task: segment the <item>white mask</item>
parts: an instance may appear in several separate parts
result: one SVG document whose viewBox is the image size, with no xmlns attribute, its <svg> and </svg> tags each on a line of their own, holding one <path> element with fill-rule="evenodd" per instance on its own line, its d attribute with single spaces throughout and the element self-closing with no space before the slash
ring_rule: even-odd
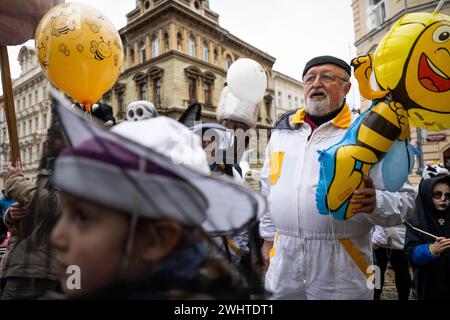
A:
<svg viewBox="0 0 450 320">
<path fill-rule="evenodd" d="M 157 117 L 158 115 L 157 111 L 153 103 L 149 102 L 150 101 L 138 100 L 140 101 L 135 101 L 129 104 L 127 107 L 126 119 L 129 121 L 139 121 L 150 118 Z"/>
</svg>

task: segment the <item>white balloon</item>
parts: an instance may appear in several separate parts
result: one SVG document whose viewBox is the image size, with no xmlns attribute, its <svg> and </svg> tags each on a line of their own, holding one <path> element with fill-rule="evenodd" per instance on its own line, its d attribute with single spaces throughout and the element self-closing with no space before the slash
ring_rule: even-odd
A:
<svg viewBox="0 0 450 320">
<path fill-rule="evenodd" d="M 267 76 L 262 66 L 252 59 L 242 58 L 234 62 L 230 67 L 227 74 L 227 82 L 230 89 L 234 96 L 241 100 L 252 103 L 258 103 L 263 97 L 267 88 Z"/>
</svg>

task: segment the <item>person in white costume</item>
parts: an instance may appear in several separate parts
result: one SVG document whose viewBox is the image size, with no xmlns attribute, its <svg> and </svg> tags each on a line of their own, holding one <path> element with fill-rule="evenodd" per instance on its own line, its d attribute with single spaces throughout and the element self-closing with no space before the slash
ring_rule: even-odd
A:
<svg viewBox="0 0 450 320">
<path fill-rule="evenodd" d="M 272 133 L 266 152 L 266 160 L 262 174 L 262 191 L 268 201 L 268 207 L 260 222 L 260 233 L 264 241 L 261 252 L 268 266 L 265 278 L 265 286 L 275 299 L 373 299 L 373 290 L 369 284 L 367 269 L 372 264 L 371 231 L 374 225 L 390 226 L 400 224 L 413 209 L 414 203 L 414 194 L 412 186 L 407 182 L 398 192 L 384 192 L 379 167 L 371 171 L 370 176 L 364 176 L 366 188 L 354 191 L 363 198 L 351 200 L 356 204 L 362 204 L 361 208 L 354 210 L 354 216 L 347 220 L 339 221 L 328 215 L 322 215 L 317 211 L 315 197 L 320 174 L 320 168 L 317 151 L 325 149 L 339 142 L 358 115 L 352 113 L 344 100 L 351 87 L 350 79 L 351 69 L 347 63 L 340 59 L 330 56 L 321 56 L 313 59 L 306 64 L 303 72 L 305 107 L 287 113 L 278 120 Z"/>
</svg>

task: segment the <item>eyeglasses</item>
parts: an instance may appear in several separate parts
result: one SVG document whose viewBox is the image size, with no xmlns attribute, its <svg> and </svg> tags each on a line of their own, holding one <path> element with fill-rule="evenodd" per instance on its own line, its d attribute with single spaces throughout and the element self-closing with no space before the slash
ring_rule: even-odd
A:
<svg viewBox="0 0 450 320">
<path fill-rule="evenodd" d="M 437 200 L 443 199 L 442 198 L 443 195 L 445 198 L 445 200 L 450 201 L 450 193 L 444 193 L 441 191 L 435 191 L 434 193 L 433 191 L 432 197 Z"/>
<path fill-rule="evenodd" d="M 315 82 L 318 77 L 322 83 L 330 83 L 335 81 L 338 79 L 342 80 L 342 81 L 346 82 L 349 80 L 340 77 L 336 75 L 330 73 L 326 73 L 320 74 L 308 74 L 303 78 L 303 82 L 309 85 Z"/>
</svg>

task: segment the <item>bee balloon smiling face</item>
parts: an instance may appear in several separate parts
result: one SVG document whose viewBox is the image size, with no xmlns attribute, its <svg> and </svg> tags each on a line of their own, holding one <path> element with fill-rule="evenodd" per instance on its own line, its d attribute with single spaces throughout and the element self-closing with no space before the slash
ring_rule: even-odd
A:
<svg viewBox="0 0 450 320">
<path fill-rule="evenodd" d="M 435 23 L 429 26 L 418 39 L 416 47 L 417 53 L 413 54 L 406 70 L 405 87 L 412 101 L 418 105 L 409 109 L 408 113 L 412 124 L 420 127 L 424 127 L 431 130 L 443 130 L 450 127 L 450 21 Z"/>
<path fill-rule="evenodd" d="M 395 101 L 399 102 L 407 112 L 411 124 L 428 130 L 435 131 L 443 130 L 450 127 L 450 18 L 444 14 L 421 13 L 412 13 L 404 16 L 396 23 L 380 43 L 373 60 L 376 81 L 385 94 L 391 93 Z M 367 79 L 357 78 L 360 83 Z"/>
</svg>

